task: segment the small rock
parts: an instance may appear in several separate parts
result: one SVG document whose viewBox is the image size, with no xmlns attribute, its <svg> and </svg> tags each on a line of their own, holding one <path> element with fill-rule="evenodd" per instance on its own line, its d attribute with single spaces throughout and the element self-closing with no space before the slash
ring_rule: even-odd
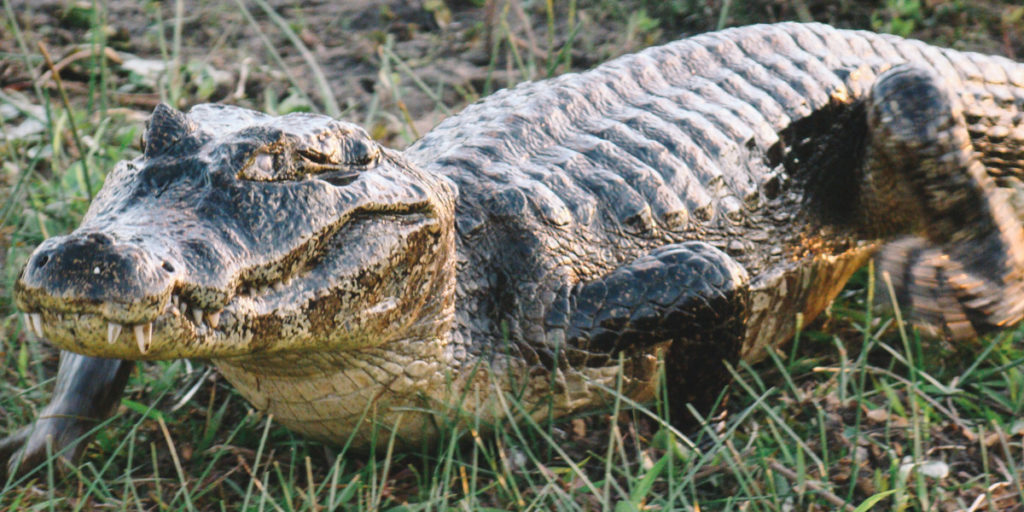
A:
<svg viewBox="0 0 1024 512">
<path fill-rule="evenodd" d="M 948 476 L 950 469 L 947 463 L 940 461 L 928 461 L 918 466 L 918 471 L 925 476 L 934 479 L 942 479 Z"/>
<path fill-rule="evenodd" d="M 942 461 L 926 461 L 918 463 L 913 462 L 912 458 L 908 456 L 903 458 L 903 462 L 899 468 L 899 472 L 902 478 L 907 478 L 910 472 L 915 470 L 925 476 L 934 479 L 942 479 L 948 476 L 950 469 L 948 464 Z"/>
<path fill-rule="evenodd" d="M 144 59 L 124 54 L 125 59 L 120 66 L 124 70 L 137 75 L 140 84 L 146 87 L 155 89 L 159 80 L 167 70 L 168 65 L 164 60 L 150 59 Z"/>
</svg>

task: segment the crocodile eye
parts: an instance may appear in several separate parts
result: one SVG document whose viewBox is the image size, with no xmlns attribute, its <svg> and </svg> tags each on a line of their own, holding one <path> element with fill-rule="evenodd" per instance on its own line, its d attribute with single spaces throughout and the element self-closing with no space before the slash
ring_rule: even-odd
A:
<svg viewBox="0 0 1024 512">
<path fill-rule="evenodd" d="M 248 151 L 233 153 L 230 158 L 236 162 L 243 159 L 236 176 L 240 179 L 258 181 L 294 181 L 315 178 L 340 186 L 350 183 L 358 177 L 358 173 L 375 165 L 380 160 L 382 152 L 380 147 L 363 129 L 351 124 L 316 115 L 292 114 L 274 119 L 268 124 L 250 127 L 237 132 L 232 143 Z"/>
<path fill-rule="evenodd" d="M 239 179 L 255 181 L 288 181 L 301 180 L 310 177 L 318 178 L 337 186 L 347 185 L 357 178 L 359 172 L 374 165 L 380 159 L 380 149 L 375 143 L 359 140 L 344 140 L 339 144 L 329 148 L 307 146 L 289 147 L 285 144 L 266 147 L 252 154 L 237 175 Z"/>
<path fill-rule="evenodd" d="M 344 166 L 336 156 L 322 153 L 309 148 L 300 148 L 295 151 L 299 161 L 294 162 L 302 168 L 302 174 L 318 174 L 340 169 Z"/>
</svg>

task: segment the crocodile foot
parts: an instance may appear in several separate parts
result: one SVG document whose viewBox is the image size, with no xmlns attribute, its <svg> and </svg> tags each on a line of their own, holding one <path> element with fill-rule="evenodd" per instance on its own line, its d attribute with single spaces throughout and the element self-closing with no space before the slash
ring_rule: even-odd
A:
<svg viewBox="0 0 1024 512">
<path fill-rule="evenodd" d="M 878 256 L 877 272 L 879 291 L 876 295 L 880 304 L 892 308 L 887 285 L 891 283 L 896 304 L 906 312 L 910 321 L 927 335 L 954 340 L 968 340 L 1003 327 L 1000 323 L 1014 323 L 1020 314 L 1014 311 L 1004 311 L 999 299 L 1005 294 L 1019 293 L 1019 286 L 992 282 L 967 269 L 955 258 L 920 237 L 907 237 L 886 245 Z"/>
<path fill-rule="evenodd" d="M 69 462 L 76 461 L 82 453 L 93 430 L 99 422 L 110 416 L 119 402 L 134 364 L 130 361 L 94 358 L 61 351 L 57 380 L 52 400 L 40 413 L 38 418 L 31 424 L 0 441 L 0 482 L 6 481 L 9 477 L 23 475 L 31 471 L 54 456 Z"/>
</svg>

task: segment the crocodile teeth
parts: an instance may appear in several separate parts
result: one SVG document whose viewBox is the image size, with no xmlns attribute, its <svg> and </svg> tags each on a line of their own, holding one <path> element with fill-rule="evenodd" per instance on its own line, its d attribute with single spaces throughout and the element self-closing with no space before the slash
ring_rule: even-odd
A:
<svg viewBox="0 0 1024 512">
<path fill-rule="evenodd" d="M 34 332 L 30 316 L 27 312 L 22 314 L 24 324 L 27 329 Z"/>
<path fill-rule="evenodd" d="M 203 312 L 200 308 L 196 307 L 191 310 L 193 320 L 196 325 L 202 325 L 203 319 Z"/>
<path fill-rule="evenodd" d="M 122 330 L 122 325 L 112 322 L 108 322 L 108 327 L 107 338 L 108 344 L 114 344 L 119 336 Z"/>
<path fill-rule="evenodd" d="M 152 329 L 153 327 L 152 322 L 144 325 L 140 324 L 134 326 L 133 330 L 140 353 L 145 354 L 149 351 L 152 339 Z"/>
<path fill-rule="evenodd" d="M 211 328 L 215 328 L 218 326 L 221 313 L 220 311 L 207 314 L 206 318 Z"/>
<path fill-rule="evenodd" d="M 168 309 L 168 313 L 169 311 L 173 316 L 177 317 L 181 315 L 181 313 L 179 309 L 175 305 L 171 304 Z"/>
<path fill-rule="evenodd" d="M 138 347 L 141 353 L 146 353 L 147 349 L 145 342 L 145 330 L 143 325 L 140 324 L 133 327 L 134 333 Z"/>
<path fill-rule="evenodd" d="M 179 307 L 180 303 L 180 298 L 176 295 L 171 295 L 171 302 L 175 307 Z"/>
<path fill-rule="evenodd" d="M 187 303 L 183 301 L 181 301 L 179 305 L 180 311 L 183 315 L 184 314 L 187 312 Z"/>
<path fill-rule="evenodd" d="M 33 330 L 37 336 L 41 338 L 43 337 L 42 322 L 41 314 L 37 313 L 30 314 L 31 322 Z"/>
</svg>

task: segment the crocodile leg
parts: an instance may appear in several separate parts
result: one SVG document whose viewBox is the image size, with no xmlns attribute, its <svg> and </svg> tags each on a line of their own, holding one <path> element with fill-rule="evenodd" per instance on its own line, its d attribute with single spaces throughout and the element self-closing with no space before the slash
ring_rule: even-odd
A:
<svg viewBox="0 0 1024 512">
<path fill-rule="evenodd" d="M 62 351 L 55 388 L 51 401 L 40 413 L 35 422 L 0 441 L 0 482 L 5 481 L 9 473 L 23 474 L 43 463 L 47 457 L 47 443 L 51 443 L 50 454 L 60 454 L 63 459 L 76 460 L 87 445 L 84 441 L 88 432 L 114 412 L 135 362 L 124 360 L 95 358 Z"/>
<path fill-rule="evenodd" d="M 613 271 L 602 278 L 587 282 L 575 288 L 568 303 L 574 305 L 566 338 L 569 348 L 589 354 L 590 364 L 624 353 L 637 353 L 643 348 L 670 342 L 665 360 L 668 401 L 675 421 L 685 416 L 683 406 L 688 402 L 705 411 L 713 402 L 728 378 L 724 362 L 735 363 L 739 357 L 747 299 L 748 276 L 746 270 L 725 253 L 704 242 L 689 242 L 661 247 Z"/>
<path fill-rule="evenodd" d="M 883 228 L 893 222 L 909 224 L 918 235 L 893 244 L 882 252 L 880 269 L 889 271 L 901 305 L 911 308 L 913 320 L 938 328 L 950 337 L 961 339 L 1019 321 L 1024 315 L 1024 242 L 1021 225 L 1005 201 L 991 201 L 996 189 L 972 147 L 959 101 L 942 84 L 941 79 L 925 69 L 907 65 L 899 66 L 882 75 L 872 90 L 868 106 L 868 124 L 871 134 L 864 174 L 868 220 Z"/>
</svg>

